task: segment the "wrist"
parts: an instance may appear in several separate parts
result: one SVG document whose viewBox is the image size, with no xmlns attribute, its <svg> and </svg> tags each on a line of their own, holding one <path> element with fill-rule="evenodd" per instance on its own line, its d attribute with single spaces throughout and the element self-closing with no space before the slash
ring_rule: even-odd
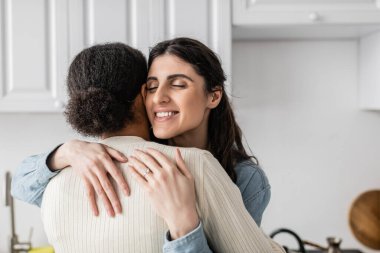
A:
<svg viewBox="0 0 380 253">
<path fill-rule="evenodd" d="M 47 160 L 47 165 L 50 170 L 54 171 L 61 170 L 70 165 L 67 158 L 69 155 L 69 153 L 68 153 L 70 149 L 67 148 L 70 144 L 71 141 L 67 142 L 66 142 L 60 146 L 50 154 Z"/>
<path fill-rule="evenodd" d="M 174 221 L 169 224 L 168 225 L 169 229 L 170 237 L 171 240 L 175 240 L 186 235 L 195 229 L 199 226 L 200 220 L 198 215 L 196 211 L 188 214 L 182 215 L 177 216 L 175 221 Z"/>
</svg>

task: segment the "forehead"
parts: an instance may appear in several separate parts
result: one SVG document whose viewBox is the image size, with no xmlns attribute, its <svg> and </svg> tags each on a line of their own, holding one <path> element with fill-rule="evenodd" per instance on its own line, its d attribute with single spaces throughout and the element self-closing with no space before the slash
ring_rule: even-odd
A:
<svg viewBox="0 0 380 253">
<path fill-rule="evenodd" d="M 198 75 L 195 70 L 191 64 L 178 57 L 174 55 L 168 54 L 164 54 L 154 59 L 149 70 L 149 75 L 167 75 L 175 73 L 177 74 L 179 73 L 183 73 L 195 75 Z"/>
</svg>

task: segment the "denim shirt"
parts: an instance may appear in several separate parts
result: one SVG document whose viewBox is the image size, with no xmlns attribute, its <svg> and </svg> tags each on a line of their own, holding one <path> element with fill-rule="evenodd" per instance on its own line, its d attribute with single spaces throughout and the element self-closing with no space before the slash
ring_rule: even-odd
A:
<svg viewBox="0 0 380 253">
<path fill-rule="evenodd" d="M 30 156 L 23 161 L 16 170 L 12 179 L 11 192 L 13 197 L 22 201 L 35 205 L 40 206 L 42 201 L 43 194 L 46 187 L 51 178 L 58 174 L 58 172 L 52 172 L 47 166 L 47 159 L 50 153 L 46 153 L 38 155 Z M 236 183 L 240 190 L 246 208 L 259 227 L 260 226 L 263 213 L 269 202 L 271 194 L 269 182 L 263 170 L 257 165 L 250 160 L 246 160 L 237 164 L 235 168 L 237 179 Z M 171 241 L 169 232 L 165 235 L 163 250 L 164 253 L 191 253 L 195 252 L 200 253 L 213 253 L 207 244 L 207 240 L 203 228 L 201 221 L 198 227 L 183 237 Z"/>
</svg>

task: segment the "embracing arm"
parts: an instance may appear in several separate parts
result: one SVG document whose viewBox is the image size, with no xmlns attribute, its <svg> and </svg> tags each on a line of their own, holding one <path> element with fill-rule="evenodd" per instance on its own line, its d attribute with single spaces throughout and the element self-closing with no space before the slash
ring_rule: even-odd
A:
<svg viewBox="0 0 380 253">
<path fill-rule="evenodd" d="M 58 171 L 53 171 L 48 168 L 47 164 L 47 160 L 50 154 L 56 150 L 57 148 L 51 152 L 38 155 L 31 156 L 22 161 L 22 162 L 15 171 L 15 172 L 12 178 L 11 191 L 13 197 L 22 201 L 35 205 L 40 206 L 41 204 L 43 193 L 47 185 L 51 178 L 58 174 Z"/>
<path fill-rule="evenodd" d="M 263 213 L 269 202 L 271 194 L 269 181 L 264 172 L 260 167 L 249 160 L 237 164 L 236 168 L 237 175 L 237 181 L 236 183 L 241 193 L 245 207 L 258 226 L 260 226 L 263 214 Z M 169 233 L 168 233 L 165 238 L 164 248 L 163 253 L 196 252 L 212 252 L 208 246 L 202 222 L 197 228 L 177 240 L 171 241 Z"/>
<path fill-rule="evenodd" d="M 236 184 L 239 188 L 244 202 L 245 207 L 255 221 L 260 228 L 263 213 L 267 206 L 270 200 L 271 194 L 271 188 L 268 179 L 266 175 L 259 165 L 255 164 L 250 160 L 246 160 L 237 164 L 235 168 L 237 175 L 237 179 Z"/>
<path fill-rule="evenodd" d="M 194 226 L 186 233 L 176 233 L 172 237 L 167 233 L 163 250 L 166 253 L 187 252 L 211 252 L 203 229 L 207 232 L 210 241 L 218 252 L 244 252 L 248 250 L 254 252 L 283 252 L 281 248 L 267 237 L 257 226 L 251 215 L 244 206 L 240 191 L 230 179 L 221 166 L 210 154 L 206 153 L 203 158 L 204 164 L 201 170 L 205 174 L 204 179 L 200 179 L 199 184 L 207 186 L 207 190 L 200 192 L 203 223 L 197 222 L 198 226 Z M 193 179 L 189 174 L 182 159 L 178 159 L 180 155 L 176 156 L 178 169 L 163 155 L 148 149 L 147 153 L 138 151 L 136 156 L 141 160 L 136 160 L 133 156 L 130 160 L 132 173 L 151 198 L 153 206 L 160 216 L 164 218 L 169 227 L 170 233 L 177 231 L 185 225 L 179 223 L 188 223 L 189 219 L 183 218 L 177 219 L 179 214 L 185 213 L 184 206 L 192 210 L 194 206 L 188 205 L 189 201 L 182 203 L 188 196 L 177 194 L 180 192 L 189 194 L 194 191 L 192 184 Z M 248 200 L 254 200 L 261 194 L 248 194 Z M 170 226 L 172 219 L 179 221 L 176 226 Z M 160 166 L 154 160 L 166 160 Z M 180 190 L 185 184 L 190 188 L 186 191 Z M 249 177 L 249 182 L 255 182 L 255 177 Z M 261 189 L 250 189 L 246 192 L 255 190 L 262 193 Z M 148 154 L 152 155 L 156 159 L 151 159 Z M 175 211 L 175 206 L 182 207 Z M 144 172 L 148 166 L 148 174 Z M 240 236 L 244 238 L 240 244 Z M 217 246 L 215 242 L 223 242 Z M 231 216 L 232 221 L 226 221 Z M 260 211 L 260 218 L 263 211 Z M 180 179 L 182 183 L 178 183 Z"/>
<path fill-rule="evenodd" d="M 12 195 L 16 198 L 26 202 L 40 206 L 44 192 L 51 178 L 55 176 L 60 170 L 72 165 L 75 172 L 79 174 L 86 188 L 88 198 L 94 215 L 98 215 L 99 211 L 96 203 L 95 192 L 99 197 L 105 206 L 107 211 L 110 216 L 114 216 L 116 212 L 121 213 L 121 204 L 108 175 L 110 175 L 122 189 L 125 195 L 129 195 L 129 187 L 121 171 L 112 160 L 115 159 L 120 162 L 127 162 L 126 157 L 120 152 L 102 144 L 75 140 L 71 140 L 59 146 L 50 153 L 43 154 L 29 157 L 23 161 L 16 171 L 12 181 Z"/>
<path fill-rule="evenodd" d="M 263 232 L 257 225 L 244 205 L 240 192 L 237 186 L 233 183 L 217 161 L 211 154 L 205 152 L 205 157 L 206 163 L 204 168 L 205 174 L 204 183 L 206 187 L 204 194 L 204 215 L 203 220 L 204 228 L 209 240 L 209 245 L 211 244 L 214 249 L 219 252 L 252 252 L 262 253 L 285 252 L 282 248 L 267 236 Z"/>
</svg>

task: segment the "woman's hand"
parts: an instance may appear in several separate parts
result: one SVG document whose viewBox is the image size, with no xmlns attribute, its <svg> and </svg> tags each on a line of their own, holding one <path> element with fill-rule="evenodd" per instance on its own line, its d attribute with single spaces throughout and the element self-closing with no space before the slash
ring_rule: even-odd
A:
<svg viewBox="0 0 380 253">
<path fill-rule="evenodd" d="M 136 150 L 133 156 L 129 157 L 128 164 L 131 170 L 133 176 L 145 191 L 150 199 L 152 205 L 157 214 L 164 219 L 169 228 L 171 239 L 176 239 L 187 234 L 196 228 L 200 223 L 196 207 L 195 186 L 194 179 L 190 172 L 187 168 L 178 148 L 176 151 L 176 164 L 160 152 L 150 148 L 145 151 L 140 150 Z"/>
<path fill-rule="evenodd" d="M 116 212 L 121 214 L 121 204 L 118 196 L 110 180 L 109 176 L 111 176 L 121 188 L 125 195 L 129 196 L 129 187 L 120 169 L 115 164 L 113 160 L 114 159 L 119 162 L 127 162 L 127 158 L 120 152 L 107 146 L 102 144 L 76 140 L 72 140 L 65 143 L 60 147 L 51 156 L 48 160 L 48 164 L 49 168 L 55 170 L 64 168 L 70 165 L 82 179 L 85 185 L 87 196 L 90 202 L 90 205 L 94 215 L 99 216 L 99 211 L 96 201 L 95 192 L 101 199 L 109 215 L 114 216 Z"/>
</svg>

